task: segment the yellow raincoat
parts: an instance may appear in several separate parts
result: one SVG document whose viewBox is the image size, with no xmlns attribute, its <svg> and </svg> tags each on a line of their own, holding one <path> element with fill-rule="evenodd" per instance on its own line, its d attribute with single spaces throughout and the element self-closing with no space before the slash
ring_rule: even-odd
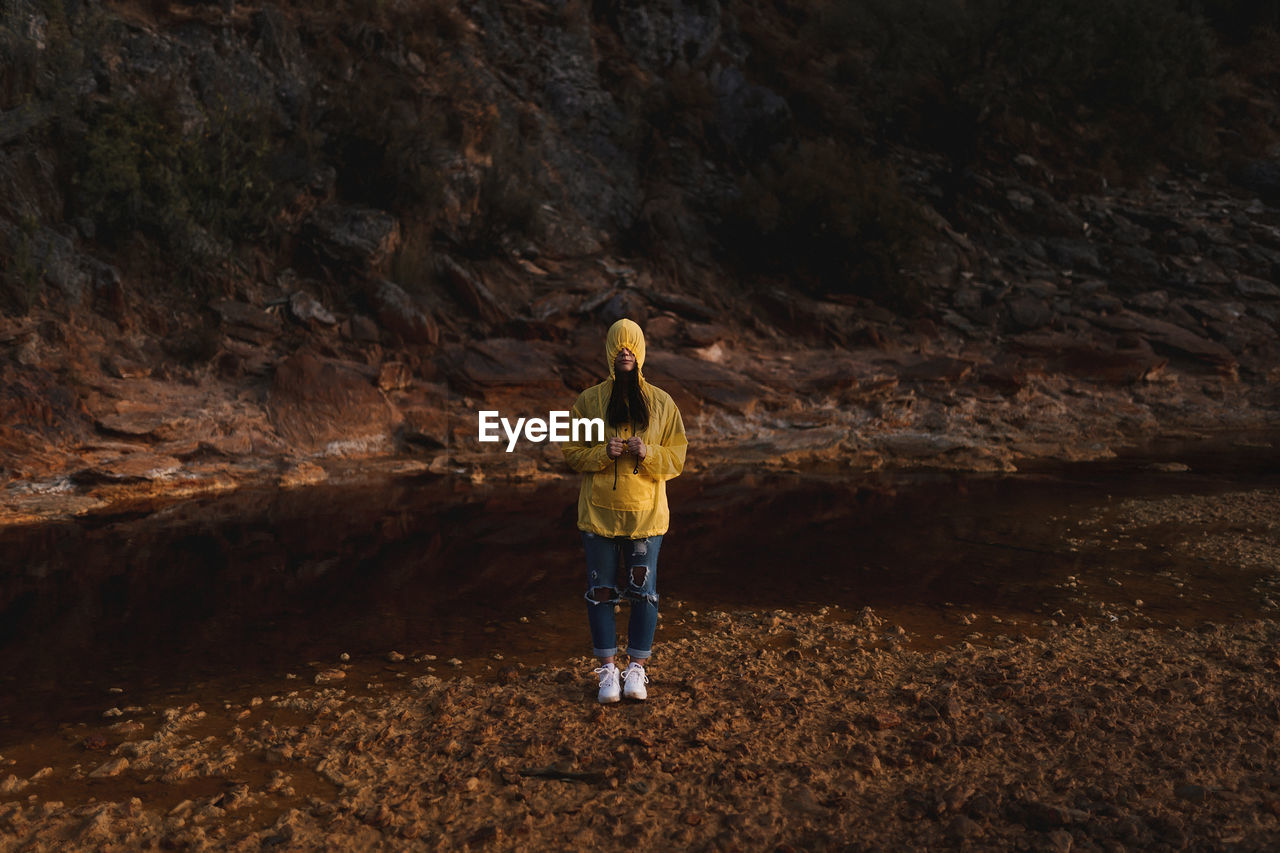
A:
<svg viewBox="0 0 1280 853">
<path fill-rule="evenodd" d="M 670 522 L 665 482 L 682 473 L 688 443 L 679 411 L 669 394 L 646 381 L 641 372 L 646 355 L 643 332 L 635 322 L 622 318 L 608 330 L 605 349 L 610 378 L 584 391 L 572 407 L 572 418 L 599 418 L 606 423 L 604 443 L 565 442 L 560 445 L 568 464 L 583 475 L 578 502 L 578 529 L 604 536 L 636 538 L 666 534 Z M 650 408 L 648 428 L 636 434 L 631 424 L 608 424 L 607 409 L 614 381 L 614 359 L 624 346 L 635 356 L 638 382 Z M 625 454 L 617 460 L 609 460 L 605 447 L 610 436 L 628 437 L 638 434 L 648 449 L 637 470 L 635 455 Z"/>
</svg>

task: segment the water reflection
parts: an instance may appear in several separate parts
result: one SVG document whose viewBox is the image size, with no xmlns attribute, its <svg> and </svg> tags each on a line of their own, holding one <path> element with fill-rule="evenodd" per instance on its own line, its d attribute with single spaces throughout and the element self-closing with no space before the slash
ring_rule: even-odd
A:
<svg viewBox="0 0 1280 853">
<path fill-rule="evenodd" d="M 472 485 L 448 479 L 405 479 L 374 484 L 232 494 L 163 508 L 0 533 L 8 566 L 0 579 L 0 728 L 14 730 L 100 712 L 114 702 L 107 688 L 120 687 L 132 701 L 210 678 L 238 679 L 246 685 L 346 652 L 375 655 L 396 649 L 466 657 L 503 652 L 508 659 L 585 654 L 589 647 L 580 596 L 582 560 L 573 521 L 577 482 L 568 478 L 534 486 Z M 1102 572 L 1136 577 L 1149 612 L 1168 622 L 1257 612 L 1239 579 L 1222 577 L 1197 564 L 1176 567 L 1194 579 L 1198 597 L 1173 599 L 1166 588 L 1141 588 L 1140 580 L 1170 566 L 1148 552 L 1072 552 L 1062 544 L 1075 520 L 1110 500 L 1132 495 L 1203 492 L 1276 482 L 1276 451 L 1182 451 L 1190 473 L 1151 471 L 1150 456 L 997 478 L 926 474 L 837 478 L 737 471 L 679 479 L 670 485 L 674 525 L 663 546 L 660 588 L 667 618 L 678 600 L 690 607 L 792 608 L 833 604 L 852 611 L 868 605 L 925 637 L 957 638 L 966 632 L 954 613 L 969 609 L 1023 620 L 1025 626 L 1074 606 L 1062 578 Z"/>
</svg>

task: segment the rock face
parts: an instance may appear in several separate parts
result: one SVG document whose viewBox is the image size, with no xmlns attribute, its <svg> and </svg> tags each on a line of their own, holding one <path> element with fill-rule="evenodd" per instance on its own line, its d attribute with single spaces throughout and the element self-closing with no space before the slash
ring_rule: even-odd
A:
<svg viewBox="0 0 1280 853">
<path fill-rule="evenodd" d="M 1256 157 L 1228 174 L 1163 172 L 1122 185 L 1024 153 L 973 162 L 955 175 L 932 153 L 885 141 L 881 154 L 901 195 L 919 214 L 920 248 L 900 265 L 906 305 L 818 288 L 798 273 L 743 270 L 725 237 L 751 186 L 781 178 L 788 151 L 804 150 L 816 126 L 859 128 L 856 104 L 839 105 L 828 89 L 858 71 L 855 63 L 778 64 L 813 30 L 794 31 L 781 8 L 702 1 L 533 4 L 486 0 L 462 5 L 343 4 L 317 15 L 289 3 L 253 8 L 191 3 L 126 12 L 87 2 L 57 20 L 20 4 L 9 32 L 24 45 L 27 104 L 0 102 L 0 248 L 5 249 L 0 327 L 0 468 L 25 482 L 15 500 L 48 502 L 69 476 L 78 501 L 98 501 L 113 487 L 175 489 L 252 474 L 274 483 L 283 462 L 332 451 L 406 455 L 408 463 L 492 473 L 562 472 L 553 447 L 533 458 L 494 457 L 473 442 L 479 405 L 538 417 L 601 378 L 600 343 L 607 325 L 622 315 L 642 322 L 651 340 L 651 378 L 676 396 L 700 444 L 692 466 L 742 458 L 771 467 L 928 466 L 1006 471 L 1028 458 L 1093 458 L 1166 431 L 1271 424 L 1280 403 L 1280 224 L 1272 204 L 1274 164 Z M 797 218 L 797 210 L 772 210 L 790 190 L 776 185 L 751 215 Z M 129 151 L 171 152 L 159 166 Z"/>
<path fill-rule="evenodd" d="M 416 305 L 408 294 L 395 283 L 384 280 L 378 283 L 372 297 L 372 301 L 382 326 L 398 336 L 406 343 L 435 345 L 439 338 L 439 329 L 437 324 L 420 306 Z"/>
<path fill-rule="evenodd" d="M 305 452 L 328 450 L 339 453 L 366 450 L 388 443 L 393 414 L 384 397 L 368 378 L 350 367 L 333 362 L 307 351 L 301 351 L 277 365 L 267 403 L 272 423 L 287 442 Z"/>
</svg>

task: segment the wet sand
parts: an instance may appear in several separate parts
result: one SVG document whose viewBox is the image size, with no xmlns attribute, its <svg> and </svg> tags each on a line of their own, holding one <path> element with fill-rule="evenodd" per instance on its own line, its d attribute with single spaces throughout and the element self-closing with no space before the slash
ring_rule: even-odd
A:
<svg viewBox="0 0 1280 853">
<path fill-rule="evenodd" d="M 300 668 L 291 688 L 270 695 L 131 713 L 58 733 L 68 758 L 44 768 L 32 759 L 52 754 L 27 745 L 0 750 L 0 849 L 554 849 L 624 845 L 647 849 L 1151 849 L 1266 850 L 1280 845 L 1280 624 L 1270 615 L 1183 626 L 1147 627 L 1120 576 L 1097 591 L 1066 578 L 1063 595 L 1082 599 L 1076 615 L 1014 624 L 988 612 L 954 614 L 971 639 L 930 641 L 863 608 L 665 610 L 648 702 L 599 707 L 589 658 L 517 661 L 489 655 L 484 677 L 450 675 L 476 663 L 391 655 L 378 667 L 336 660 Z M 1280 584 L 1280 494 L 1271 488 L 1221 494 L 1127 499 L 1063 532 L 1063 547 L 1083 547 L 1093 537 L 1123 555 L 1145 530 L 1172 525 L 1184 533 L 1151 559 L 1204 559 L 1218 578 L 1236 577 L 1260 613 L 1270 613 Z M 1195 575 L 1151 576 L 1188 595 L 1203 595 Z"/>
</svg>

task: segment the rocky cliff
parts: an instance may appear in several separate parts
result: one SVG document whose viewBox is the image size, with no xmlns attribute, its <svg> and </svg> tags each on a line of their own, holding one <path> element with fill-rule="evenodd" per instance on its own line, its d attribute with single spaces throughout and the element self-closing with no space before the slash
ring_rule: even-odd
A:
<svg viewBox="0 0 1280 853">
<path fill-rule="evenodd" d="M 693 468 L 727 464 L 868 469 L 887 464 L 1012 471 L 1024 459 L 1091 458 L 1157 436 L 1269 425 L 1280 401 L 1280 166 L 1270 155 L 1280 98 L 1265 15 L 1243 30 L 1134 2 L 1125 29 L 1104 33 L 1053 2 L 1059 18 L 998 18 L 989 2 L 948 23 L 939 3 L 907 31 L 878 3 L 565 2 L 330 0 L 314 4 L 4 0 L 0 47 L 0 242 L 4 280 L 0 336 L 0 455 L 8 520 L 90 510 L 125 498 L 194 493 L 267 477 L 293 484 L 380 468 L 530 477 L 563 469 L 555 446 L 522 443 L 513 455 L 476 442 L 478 408 L 542 417 L 601 375 L 603 329 L 620 315 L 641 321 L 651 341 L 646 375 L 676 396 L 691 430 Z M 1037 39 L 1095 47 L 1095 52 L 1025 55 Z M 1184 58 L 1174 75 L 1159 49 Z M 1107 44 L 1132 46 L 1120 63 Z"/>
</svg>

